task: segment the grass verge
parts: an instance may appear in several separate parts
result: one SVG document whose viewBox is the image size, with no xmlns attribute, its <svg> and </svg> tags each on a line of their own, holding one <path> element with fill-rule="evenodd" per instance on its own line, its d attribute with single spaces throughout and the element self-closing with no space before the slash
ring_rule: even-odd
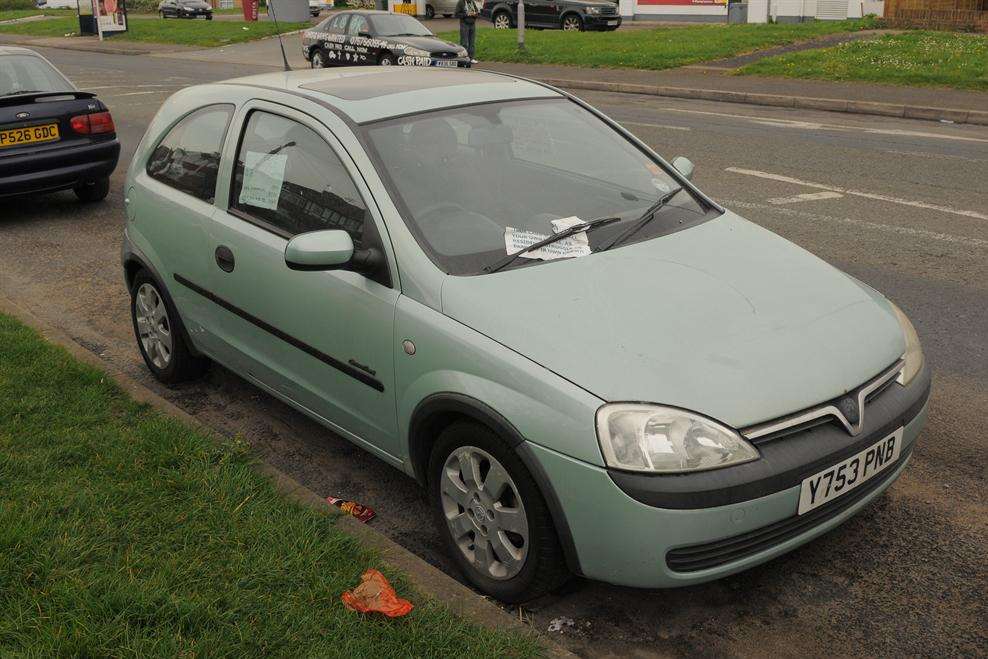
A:
<svg viewBox="0 0 988 659">
<path fill-rule="evenodd" d="M 176 44 L 207 48 L 259 39 L 277 34 L 274 24 L 265 20 L 252 23 L 241 21 L 168 20 L 145 18 L 134 18 L 129 21 L 127 32 L 109 37 L 111 41 L 117 40 Z M 0 33 L 45 37 L 58 37 L 77 34 L 78 30 L 78 19 L 74 18 L 55 18 L 48 20 L 0 26 Z M 279 25 L 283 33 L 309 27 L 309 23 L 290 23 Z"/>
<path fill-rule="evenodd" d="M 611 32 L 564 32 L 560 30 L 526 31 L 526 52 L 518 51 L 516 30 L 478 30 L 476 44 L 478 59 L 489 61 L 568 65 L 584 67 L 663 69 L 728 57 L 832 34 L 876 28 L 877 22 L 871 18 L 845 21 L 820 21 L 790 24 L 694 25 L 683 27 L 665 27 L 648 30 L 619 30 Z M 458 44 L 458 33 L 448 31 L 439 36 Z"/>
<path fill-rule="evenodd" d="M 844 81 L 863 81 L 904 85 L 943 86 L 961 89 L 988 90 L 988 36 L 958 33 L 918 31 L 886 36 L 875 40 L 848 42 L 831 48 L 803 51 L 764 59 L 739 69 L 740 74 L 810 78 Z"/>
<path fill-rule="evenodd" d="M 534 656 L 541 651 L 532 639 L 478 628 L 409 590 L 398 575 L 389 573 L 401 594 L 412 599 L 417 608 L 405 618 L 390 620 L 363 616 L 343 608 L 339 594 L 358 583 L 360 573 L 377 564 L 376 557 L 334 527 L 332 517 L 285 500 L 253 469 L 241 443 L 217 444 L 208 437 L 127 398 L 102 372 L 80 363 L 10 317 L 0 316 L 0 656 Z"/>
<path fill-rule="evenodd" d="M 22 18 L 41 15 L 67 17 L 69 16 L 73 17 L 77 16 L 73 10 L 53 9 L 16 9 L 14 10 L 0 10 L 0 21 L 12 20 Z"/>
</svg>

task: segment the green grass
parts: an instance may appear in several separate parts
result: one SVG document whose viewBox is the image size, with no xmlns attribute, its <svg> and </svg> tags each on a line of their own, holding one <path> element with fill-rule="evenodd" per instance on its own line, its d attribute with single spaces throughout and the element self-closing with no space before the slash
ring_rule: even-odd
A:
<svg viewBox="0 0 988 659">
<path fill-rule="evenodd" d="M 686 27 L 665 27 L 649 30 L 619 30 L 612 32 L 565 32 L 558 30 L 526 30 L 526 52 L 522 53 L 517 50 L 517 35 L 515 30 L 478 30 L 476 43 L 478 59 L 492 61 L 618 68 L 664 69 L 727 57 L 831 34 L 875 28 L 877 24 L 872 18 L 846 21 L 821 21 L 793 24 L 693 25 Z M 458 33 L 448 32 L 439 36 L 458 44 Z"/>
<path fill-rule="evenodd" d="M 64 17 L 71 16 L 74 18 L 76 14 L 74 10 L 62 9 L 17 9 L 13 10 L 0 10 L 0 21 L 22 18 L 39 15 L 58 16 Z"/>
<path fill-rule="evenodd" d="M 379 565 L 375 555 L 335 528 L 332 517 L 285 500 L 253 468 L 241 442 L 219 443 L 126 397 L 102 372 L 81 364 L 8 316 L 0 317 L 0 656 L 129 656 L 340 656 L 535 656 L 541 651 L 532 639 L 478 628 L 410 590 L 394 572 L 388 572 L 400 592 L 417 606 L 406 618 L 388 620 L 347 611 L 339 600 L 341 592 L 357 584 L 365 568 Z"/>
<path fill-rule="evenodd" d="M 801 78 L 813 78 L 844 81 L 851 80 L 906 85 L 945 86 L 961 89 L 988 90 L 988 36 L 958 33 L 917 31 L 885 36 L 880 39 L 850 42 L 831 48 L 798 52 L 764 59 L 744 67 L 738 73 Z"/>
<path fill-rule="evenodd" d="M 166 43 L 195 46 L 204 48 L 254 40 L 277 34 L 273 22 L 263 21 L 252 23 L 241 21 L 163 20 L 156 18 L 134 18 L 129 21 L 127 32 L 109 38 L 113 40 Z M 78 19 L 73 17 L 0 26 L 0 33 L 17 34 L 46 37 L 63 36 L 78 33 Z M 281 32 L 285 32 L 307 28 L 309 23 L 280 24 Z"/>
</svg>

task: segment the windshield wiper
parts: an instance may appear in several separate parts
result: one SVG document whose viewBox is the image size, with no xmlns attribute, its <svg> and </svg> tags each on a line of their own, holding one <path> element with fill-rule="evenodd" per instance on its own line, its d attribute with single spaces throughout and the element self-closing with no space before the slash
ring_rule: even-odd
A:
<svg viewBox="0 0 988 659">
<path fill-rule="evenodd" d="M 587 232 L 595 228 L 619 221 L 621 217 L 605 217 L 591 220 L 570 227 L 558 233 L 551 235 L 546 238 L 505 257 L 494 263 L 484 267 L 484 272 L 491 273 L 499 271 L 526 253 L 567 238 L 578 233 Z"/>
<path fill-rule="evenodd" d="M 677 187 L 663 195 L 639 217 L 635 223 L 619 234 L 607 244 L 599 248 L 598 251 L 605 251 L 622 242 L 632 235 L 640 230 L 652 220 L 660 209 L 683 189 L 682 187 Z"/>
</svg>

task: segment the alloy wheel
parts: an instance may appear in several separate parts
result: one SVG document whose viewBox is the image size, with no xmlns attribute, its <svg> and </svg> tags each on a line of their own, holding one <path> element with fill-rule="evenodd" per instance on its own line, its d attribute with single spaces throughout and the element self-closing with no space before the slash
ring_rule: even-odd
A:
<svg viewBox="0 0 988 659">
<path fill-rule="evenodd" d="M 137 290 L 135 302 L 135 317 L 141 343 L 147 357 L 158 369 L 166 369 L 170 363 L 173 347 L 173 338 L 170 323 L 164 301 L 154 287 L 148 283 L 144 283 Z"/>
<path fill-rule="evenodd" d="M 581 26 L 580 19 L 574 16 L 568 16 L 563 20 L 562 29 L 568 31 L 580 30 Z"/>
<path fill-rule="evenodd" d="M 316 52 L 312 54 L 311 61 L 312 68 L 324 68 L 325 66 L 322 53 L 320 51 L 316 51 Z"/>
<path fill-rule="evenodd" d="M 510 29 L 510 20 L 508 15 L 504 13 L 499 13 L 494 19 L 494 29 Z"/>
<path fill-rule="evenodd" d="M 500 580 L 510 579 L 519 573 L 525 564 L 530 542 L 528 521 L 518 488 L 505 467 L 494 457 L 482 449 L 471 446 L 461 446 L 452 452 L 444 464 L 440 478 L 440 495 L 443 514 L 455 543 L 471 565 L 485 577 Z"/>
</svg>

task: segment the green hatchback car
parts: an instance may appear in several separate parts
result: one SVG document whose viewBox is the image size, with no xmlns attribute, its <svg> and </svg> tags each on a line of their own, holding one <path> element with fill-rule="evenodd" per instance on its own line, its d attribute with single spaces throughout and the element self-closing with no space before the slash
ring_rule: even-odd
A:
<svg viewBox="0 0 988 659">
<path fill-rule="evenodd" d="M 473 71 L 370 67 L 267 74 L 183 89 L 161 106 L 128 170 L 123 264 L 139 350 L 154 376 L 167 384 L 196 377 L 212 359 L 419 481 L 428 490 L 439 527 L 459 568 L 478 590 L 512 603 L 549 591 L 573 574 L 617 584 L 649 588 L 689 585 L 732 574 L 787 552 L 842 523 L 883 492 L 903 472 L 925 419 L 931 380 L 916 333 L 906 316 L 882 295 L 802 249 L 719 206 L 690 183 L 692 164 L 683 157 L 668 163 L 609 118 L 563 91 L 512 76 Z"/>
</svg>

